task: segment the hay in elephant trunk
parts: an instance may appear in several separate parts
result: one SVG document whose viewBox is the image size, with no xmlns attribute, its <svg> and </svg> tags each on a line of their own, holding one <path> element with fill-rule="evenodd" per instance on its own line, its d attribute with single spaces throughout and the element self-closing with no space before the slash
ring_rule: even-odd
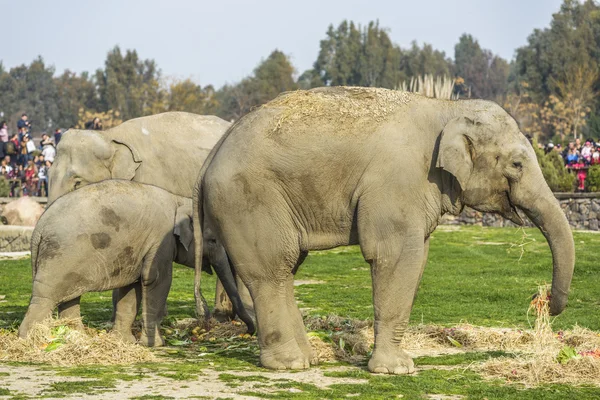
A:
<svg viewBox="0 0 600 400">
<path fill-rule="evenodd" d="M 43 363 L 59 366 L 68 366 L 98 364 L 105 365 L 127 365 L 142 362 L 150 362 L 156 359 L 149 349 L 135 344 L 123 341 L 118 333 L 102 331 L 87 328 L 83 330 L 78 329 L 81 325 L 81 321 L 76 319 L 49 319 L 33 326 L 26 340 L 17 336 L 16 332 L 0 331 L 0 361 Z"/>
</svg>

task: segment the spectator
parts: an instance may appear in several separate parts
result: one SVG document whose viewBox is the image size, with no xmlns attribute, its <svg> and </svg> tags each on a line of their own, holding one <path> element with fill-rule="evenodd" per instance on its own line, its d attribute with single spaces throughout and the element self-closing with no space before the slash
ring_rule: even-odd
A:
<svg viewBox="0 0 600 400">
<path fill-rule="evenodd" d="M 24 112 L 21 117 L 22 118 L 17 121 L 17 128 L 20 132 L 24 127 L 26 130 L 27 133 L 29 131 L 31 127 L 31 123 L 28 120 L 28 118 L 26 114 Z"/>
<path fill-rule="evenodd" d="M 6 155 L 10 157 L 10 164 L 13 165 L 17 163 L 18 161 L 18 157 L 20 150 L 18 136 L 15 132 L 11 139 L 6 143 L 5 147 L 6 151 L 5 150 Z"/>
<path fill-rule="evenodd" d="M 600 164 L 600 144 L 597 143 L 594 151 L 592 154 L 591 164 L 594 165 Z"/>
<path fill-rule="evenodd" d="M 8 178 L 12 171 L 12 167 L 9 164 L 6 159 L 2 159 L 0 166 L 1 170 L 1 175 L 8 179 Z"/>
<path fill-rule="evenodd" d="M 579 153 L 576 149 L 574 145 L 573 147 L 569 148 L 566 159 L 567 165 L 572 165 L 578 163 L 579 157 Z"/>
<path fill-rule="evenodd" d="M 582 144 L 581 146 L 581 141 L 578 137 L 575 141 L 575 147 L 578 152 L 582 151 L 581 150 Z"/>
<path fill-rule="evenodd" d="M 587 139 L 589 140 L 586 140 L 585 144 L 581 150 L 581 155 L 584 161 L 584 163 L 588 164 L 591 163 L 593 150 L 594 150 L 592 144 L 591 140 Z"/>
<path fill-rule="evenodd" d="M 41 136 L 40 145 L 39 143 L 39 148 L 40 152 L 42 150 L 44 145 L 46 144 L 49 139 L 49 135 L 45 132 L 43 132 Z"/>
<path fill-rule="evenodd" d="M 38 174 L 38 181 L 37 192 L 38 196 L 47 196 L 48 192 L 48 173 L 49 169 L 52 164 L 49 160 L 46 160 L 45 164 L 39 167 Z"/>
<path fill-rule="evenodd" d="M 45 165 L 45 158 L 43 154 L 39 154 L 41 155 L 35 157 L 34 159 L 34 163 L 38 168 L 38 169 L 43 165 Z"/>
<path fill-rule="evenodd" d="M 52 139 L 48 138 L 45 142 L 42 142 L 42 154 L 45 160 L 53 162 L 56 155 L 56 151 Z"/>
<path fill-rule="evenodd" d="M 54 133 L 54 140 L 56 145 L 58 145 L 62 137 L 62 132 L 60 128 L 57 128 Z"/>
<path fill-rule="evenodd" d="M 20 194 L 18 190 L 15 190 L 21 187 L 18 182 L 22 182 L 24 179 L 24 173 L 22 164 L 17 166 L 14 166 L 12 170 L 9 174 L 9 178 L 14 180 L 15 181 L 11 182 L 10 197 L 18 197 Z"/>
<path fill-rule="evenodd" d="M 0 141 L 3 143 L 5 143 L 9 141 L 8 128 L 6 121 L 2 121 L 0 124 Z"/>
<path fill-rule="evenodd" d="M 86 122 L 84 128 L 88 130 L 102 130 L 102 123 L 99 117 L 95 117 L 93 120 Z"/>
<path fill-rule="evenodd" d="M 559 142 L 555 147 L 554 150 L 560 154 L 562 154 L 562 146 Z"/>
<path fill-rule="evenodd" d="M 23 141 L 23 137 L 28 134 L 28 131 L 26 127 L 24 127 L 19 130 L 18 139 L 19 139 L 19 143 L 22 143 Z"/>
<path fill-rule="evenodd" d="M 23 165 L 25 166 L 28 164 L 28 160 L 33 162 L 34 157 L 34 153 L 37 149 L 36 150 L 35 144 L 29 135 L 28 134 L 24 136 L 23 140 L 21 153 L 24 157 Z"/>
<path fill-rule="evenodd" d="M 25 169 L 25 186 L 24 195 L 32 196 L 37 192 L 38 182 L 39 180 L 38 175 L 38 171 L 32 160 L 28 160 L 27 165 Z"/>
</svg>

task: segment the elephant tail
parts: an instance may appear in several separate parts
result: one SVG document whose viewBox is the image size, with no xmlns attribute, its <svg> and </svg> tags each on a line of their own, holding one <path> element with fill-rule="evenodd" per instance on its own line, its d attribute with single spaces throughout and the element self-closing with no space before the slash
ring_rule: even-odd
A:
<svg viewBox="0 0 600 400">
<path fill-rule="evenodd" d="M 38 258 L 42 242 L 42 238 L 41 229 L 34 229 L 31 240 L 31 256 L 32 274 L 32 278 L 34 281 L 38 268 Z"/>
<path fill-rule="evenodd" d="M 194 293 L 195 297 L 197 318 L 207 324 L 210 318 L 210 312 L 208 305 L 201 292 L 201 285 L 203 258 L 203 236 L 202 232 L 203 220 L 203 201 L 201 181 L 201 176 L 196 182 L 193 193 L 193 225 L 195 253 L 195 264 Z"/>
</svg>

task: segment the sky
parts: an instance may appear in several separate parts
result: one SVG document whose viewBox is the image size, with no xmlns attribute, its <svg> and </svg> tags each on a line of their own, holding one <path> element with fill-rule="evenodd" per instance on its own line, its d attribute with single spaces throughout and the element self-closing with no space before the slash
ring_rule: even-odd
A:
<svg viewBox="0 0 600 400">
<path fill-rule="evenodd" d="M 136 49 L 141 59 L 154 58 L 165 77 L 177 79 L 190 78 L 202 86 L 210 84 L 218 88 L 226 83 L 234 83 L 251 74 L 253 69 L 276 48 L 289 55 L 298 75 L 311 67 L 317 56 L 320 42 L 330 24 L 337 26 L 344 18 L 364 25 L 373 20 L 379 20 L 380 26 L 389 28 L 392 41 L 406 49 L 414 39 L 420 44 L 425 42 L 453 57 L 455 44 L 462 33 L 472 34 L 482 46 L 509 60 L 513 58 L 515 49 L 527 43 L 527 38 L 535 29 L 548 27 L 553 13 L 558 11 L 563 0 L 371 0 L 367 1 L 345 0 L 305 0 L 298 2 L 282 0 L 243 1 L 225 0 L 104 0 L 100 2 L 85 0 L 0 0 L 3 19 L 0 38 L 0 58 L 5 68 L 29 63 L 39 55 L 59 73 L 67 69 L 77 72 L 90 71 L 103 67 L 107 52 L 117 44 L 123 49 Z"/>
</svg>

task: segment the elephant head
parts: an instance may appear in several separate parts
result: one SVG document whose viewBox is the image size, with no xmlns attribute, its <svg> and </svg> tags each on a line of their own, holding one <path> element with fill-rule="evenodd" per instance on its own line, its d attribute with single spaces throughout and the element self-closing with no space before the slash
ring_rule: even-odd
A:
<svg viewBox="0 0 600 400">
<path fill-rule="evenodd" d="M 524 224 L 516 210 L 522 210 L 541 231 L 549 243 L 553 258 L 553 273 L 550 309 L 552 315 L 559 315 L 565 308 L 574 268 L 575 256 L 573 237 L 567 219 L 554 195 L 546 183 L 539 166 L 532 146 L 519 129 L 515 120 L 497 105 L 487 102 L 477 105 L 478 111 L 468 112 L 451 120 L 445 125 L 440 139 L 436 166 L 453 175 L 460 186 L 460 193 L 458 197 L 463 205 L 467 205 L 479 211 L 498 213 L 519 225 Z"/>
<path fill-rule="evenodd" d="M 57 147 L 57 155 L 54 163 L 49 172 L 49 202 L 52 202 L 62 195 L 88 184 L 108 179 L 121 179 L 132 180 L 142 161 L 133 146 L 123 141 L 108 138 L 101 132 L 85 130 L 77 130 L 71 129 L 65 133 L 60 143 Z"/>
</svg>

